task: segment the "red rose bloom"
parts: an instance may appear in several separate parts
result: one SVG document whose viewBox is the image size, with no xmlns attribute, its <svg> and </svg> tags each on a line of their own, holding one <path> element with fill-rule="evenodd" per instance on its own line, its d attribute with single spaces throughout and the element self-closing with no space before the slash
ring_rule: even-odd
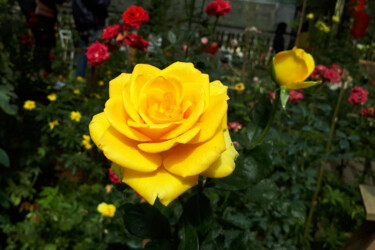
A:
<svg viewBox="0 0 375 250">
<path fill-rule="evenodd" d="M 132 47 L 137 48 L 144 51 L 147 51 L 147 47 L 151 44 L 148 41 L 144 40 L 142 36 L 137 34 L 129 34 L 125 39 L 125 43 Z"/>
<path fill-rule="evenodd" d="M 219 48 L 218 44 L 216 42 L 212 42 L 214 43 L 211 43 L 211 45 L 205 46 L 203 47 L 203 51 L 206 53 L 213 55 L 214 55 L 218 52 Z"/>
<path fill-rule="evenodd" d="M 327 70 L 326 66 L 322 65 L 316 65 L 313 72 L 311 73 L 310 77 L 316 80 L 322 80 L 325 73 L 328 69 Z"/>
<path fill-rule="evenodd" d="M 288 99 L 290 102 L 294 102 L 296 103 L 300 101 L 300 100 L 304 98 L 304 97 L 303 93 L 293 90 L 290 90 L 290 94 Z"/>
<path fill-rule="evenodd" d="M 229 1 L 217 0 L 208 4 L 205 10 L 208 16 L 209 15 L 215 16 L 218 17 L 227 14 L 231 11 L 232 7 L 229 3 Z"/>
<path fill-rule="evenodd" d="M 367 102 L 367 97 L 369 93 L 366 89 L 357 86 L 351 89 L 350 95 L 348 99 L 349 103 L 354 104 L 363 104 Z"/>
<path fill-rule="evenodd" d="M 326 81 L 328 81 L 332 83 L 339 83 L 341 81 L 341 77 L 340 75 L 337 71 L 329 69 L 330 70 L 328 70 L 324 73 L 324 77 Z"/>
<path fill-rule="evenodd" d="M 53 60 L 57 57 L 53 54 L 49 54 L 49 58 L 52 60 Z"/>
<path fill-rule="evenodd" d="M 99 65 L 109 58 L 108 49 L 106 45 L 101 43 L 97 41 L 97 42 L 90 45 L 86 53 L 88 64 L 95 65 Z"/>
<path fill-rule="evenodd" d="M 132 27 L 139 28 L 143 22 L 144 23 L 147 22 L 149 19 L 149 15 L 142 7 L 138 6 L 131 6 L 123 13 L 122 18 L 124 22 L 124 28 L 130 29 L 128 28 Z"/>
<path fill-rule="evenodd" d="M 121 182 L 119 179 L 115 174 L 110 168 L 108 168 L 109 178 L 109 179 L 112 183 L 117 184 Z"/>
<path fill-rule="evenodd" d="M 115 36 L 119 33 L 120 27 L 120 25 L 116 24 L 115 25 L 106 27 L 103 31 L 103 33 L 102 38 L 105 39 L 109 39 Z"/>
<path fill-rule="evenodd" d="M 369 15 L 365 12 L 367 11 L 362 10 L 362 11 L 355 12 L 352 16 L 354 17 L 354 22 L 350 31 L 350 34 L 355 38 L 357 38 L 365 36 L 370 20 Z"/>
<path fill-rule="evenodd" d="M 331 64 L 333 65 L 329 66 L 329 70 L 330 69 L 335 71 L 341 76 L 343 72 L 343 68 L 340 66 L 336 64 Z"/>
</svg>

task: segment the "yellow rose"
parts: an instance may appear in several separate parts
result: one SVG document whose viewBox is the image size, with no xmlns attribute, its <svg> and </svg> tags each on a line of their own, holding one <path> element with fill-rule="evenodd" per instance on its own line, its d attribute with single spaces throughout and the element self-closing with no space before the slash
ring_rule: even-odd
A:
<svg viewBox="0 0 375 250">
<path fill-rule="evenodd" d="M 103 202 L 104 203 L 100 203 L 97 207 L 97 211 L 103 215 L 101 216 L 108 217 L 112 217 L 114 216 L 116 211 L 116 207 L 112 204 L 107 204 Z"/>
<path fill-rule="evenodd" d="M 278 53 L 274 56 L 273 61 L 273 67 L 275 79 L 278 84 L 283 86 L 287 89 L 296 89 L 307 88 L 315 85 L 321 82 L 304 82 L 305 78 L 306 80 L 315 68 L 315 63 L 313 57 L 302 49 L 294 47 L 292 50 L 284 51 Z"/>
<path fill-rule="evenodd" d="M 132 74 L 122 74 L 109 83 L 109 99 L 106 103 L 104 111 L 94 116 L 90 124 L 90 134 L 93 141 L 103 152 L 105 156 L 122 170 L 122 181 L 130 186 L 152 205 L 158 197 L 162 204 L 167 205 L 184 192 L 197 184 L 199 175 L 214 178 L 224 177 L 232 173 L 235 166 L 234 161 L 238 154 L 233 146 L 227 128 L 226 120 L 227 116 L 227 88 L 219 81 L 209 82 L 209 76 L 194 68 L 194 64 L 177 62 L 162 70 L 149 65 L 141 64 L 136 65 Z"/>
</svg>

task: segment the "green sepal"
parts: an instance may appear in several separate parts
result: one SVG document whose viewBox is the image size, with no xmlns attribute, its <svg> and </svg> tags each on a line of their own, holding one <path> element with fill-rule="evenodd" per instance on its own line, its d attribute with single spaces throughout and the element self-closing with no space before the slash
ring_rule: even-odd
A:
<svg viewBox="0 0 375 250">
<path fill-rule="evenodd" d="M 281 86 L 280 96 L 282 107 L 285 111 L 286 107 L 286 105 L 288 101 L 290 93 L 288 89 L 287 90 L 285 86 Z"/>
<path fill-rule="evenodd" d="M 308 88 L 322 83 L 322 81 L 306 81 L 302 82 L 297 82 L 288 84 L 287 87 L 288 89 L 292 89 L 294 90 Z"/>
</svg>

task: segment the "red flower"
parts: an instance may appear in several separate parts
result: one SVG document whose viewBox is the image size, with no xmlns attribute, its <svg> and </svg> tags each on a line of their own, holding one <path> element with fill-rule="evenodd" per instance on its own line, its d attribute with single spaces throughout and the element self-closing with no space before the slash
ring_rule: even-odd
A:
<svg viewBox="0 0 375 250">
<path fill-rule="evenodd" d="M 353 12 L 354 22 L 350 31 L 350 34 L 355 38 L 361 37 L 365 36 L 366 32 L 368 26 L 370 21 L 369 16 L 364 10 L 359 11 L 354 13 Z"/>
<path fill-rule="evenodd" d="M 237 132 L 242 128 L 242 124 L 238 122 L 229 122 L 228 125 L 228 130 L 234 130 L 232 131 Z"/>
<path fill-rule="evenodd" d="M 205 46 L 202 49 L 204 52 L 209 54 L 214 55 L 218 52 L 219 48 L 218 44 L 215 42 L 211 43 L 211 45 Z"/>
<path fill-rule="evenodd" d="M 348 99 L 349 103 L 354 104 L 363 104 L 367 102 L 367 97 L 369 93 L 368 90 L 364 89 L 365 88 L 359 87 L 358 86 L 351 89 L 350 95 Z"/>
<path fill-rule="evenodd" d="M 31 12 L 29 17 L 28 20 L 29 23 L 34 23 L 38 22 L 38 19 L 35 12 Z"/>
<path fill-rule="evenodd" d="M 270 99 L 270 102 L 273 104 L 274 99 L 275 101 L 276 96 L 276 92 L 268 92 L 268 95 Z"/>
<path fill-rule="evenodd" d="M 343 72 L 343 68 L 340 66 L 336 64 L 331 64 L 333 65 L 329 66 L 329 70 L 330 69 L 335 71 L 341 76 Z"/>
<path fill-rule="evenodd" d="M 103 31 L 103 33 L 102 38 L 105 39 L 109 39 L 115 36 L 119 33 L 120 27 L 120 25 L 116 24 L 115 25 L 106 27 Z"/>
<path fill-rule="evenodd" d="M 137 48 L 144 51 L 147 51 L 147 47 L 151 44 L 148 41 L 144 40 L 142 36 L 137 34 L 129 34 L 125 39 L 125 43 L 132 47 Z"/>
<path fill-rule="evenodd" d="M 328 69 L 327 70 L 326 66 L 322 65 L 316 65 L 313 72 L 311 73 L 310 77 L 316 80 L 322 80 L 325 73 Z"/>
<path fill-rule="evenodd" d="M 209 15 L 215 16 L 218 17 L 227 14 L 231 11 L 232 7 L 229 3 L 229 1 L 217 0 L 208 4 L 205 10 L 208 16 Z"/>
<path fill-rule="evenodd" d="M 106 45 L 101 43 L 97 41 L 97 42 L 90 45 L 86 53 L 88 64 L 95 65 L 99 65 L 109 58 L 108 49 Z"/>
<path fill-rule="evenodd" d="M 109 168 L 108 167 L 109 179 L 112 183 L 117 184 L 121 182 L 117 176 L 116 177 L 115 173 Z"/>
<path fill-rule="evenodd" d="M 294 102 L 296 103 L 300 101 L 300 100 L 304 98 L 304 97 L 303 93 L 293 90 L 290 90 L 290 94 L 288 99 L 290 102 Z"/>
<path fill-rule="evenodd" d="M 144 23 L 147 22 L 149 19 L 149 15 L 142 7 L 138 6 L 131 6 L 123 13 L 122 18 L 124 22 L 124 28 L 128 29 L 131 27 L 139 28 L 143 22 Z"/>
<path fill-rule="evenodd" d="M 341 81 L 341 77 L 340 75 L 337 71 L 329 69 L 330 70 L 328 70 L 324 73 L 324 77 L 326 81 L 328 81 L 332 83 L 339 83 Z"/>
<path fill-rule="evenodd" d="M 53 60 L 57 57 L 53 54 L 49 54 L 49 58 L 52 60 Z"/>
</svg>

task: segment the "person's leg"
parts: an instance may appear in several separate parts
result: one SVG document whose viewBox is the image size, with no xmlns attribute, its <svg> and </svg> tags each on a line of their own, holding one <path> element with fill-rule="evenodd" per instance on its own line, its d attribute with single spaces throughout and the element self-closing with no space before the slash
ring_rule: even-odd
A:
<svg viewBox="0 0 375 250">
<path fill-rule="evenodd" d="M 79 48 L 81 52 L 81 53 L 77 58 L 76 76 L 78 77 L 79 76 L 85 78 L 86 69 L 87 61 L 86 53 L 85 49 L 87 48 L 88 44 L 88 37 L 83 35 L 80 35 Z"/>
</svg>

